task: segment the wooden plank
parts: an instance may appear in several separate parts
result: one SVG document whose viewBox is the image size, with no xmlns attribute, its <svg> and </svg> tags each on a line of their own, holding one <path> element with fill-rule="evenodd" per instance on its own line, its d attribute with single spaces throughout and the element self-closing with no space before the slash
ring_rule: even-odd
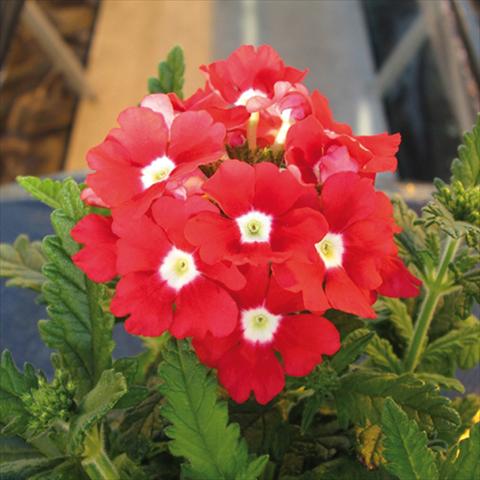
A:
<svg viewBox="0 0 480 480">
<path fill-rule="evenodd" d="M 184 48 L 187 64 L 185 92 L 190 93 L 203 84 L 203 77 L 196 67 L 200 64 L 210 61 L 212 2 L 199 0 L 104 0 L 101 5 L 97 22 L 87 70 L 87 78 L 94 89 L 97 97 L 95 101 L 85 99 L 80 101 L 70 142 L 66 165 L 68 171 L 86 169 L 85 155 L 89 148 L 101 142 L 111 128 L 116 125 L 116 117 L 121 110 L 129 106 L 136 105 L 147 92 L 146 82 L 148 77 L 155 75 L 159 60 L 164 59 L 171 48 L 178 43 Z"/>
</svg>

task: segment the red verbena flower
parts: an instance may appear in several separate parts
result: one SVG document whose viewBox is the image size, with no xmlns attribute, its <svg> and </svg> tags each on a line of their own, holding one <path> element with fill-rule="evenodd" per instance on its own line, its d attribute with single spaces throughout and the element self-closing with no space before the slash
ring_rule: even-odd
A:
<svg viewBox="0 0 480 480">
<path fill-rule="evenodd" d="M 375 191 L 370 181 L 352 173 L 339 173 L 328 178 L 324 184 L 321 193 L 321 210 L 325 218 L 312 223 L 308 234 L 304 236 L 305 244 L 303 252 L 285 263 L 273 266 L 278 281 L 285 287 L 297 291 L 302 291 L 305 307 L 313 311 L 322 311 L 331 308 L 366 317 L 375 317 L 375 313 L 371 305 L 375 302 L 377 292 L 381 289 L 396 296 L 410 296 L 418 293 L 412 276 L 397 276 L 397 286 L 389 279 L 392 268 L 398 268 L 397 250 L 393 238 L 393 219 L 386 221 L 384 195 Z"/>
<path fill-rule="evenodd" d="M 228 104 L 244 106 L 250 112 L 261 110 L 267 105 L 274 96 L 275 83 L 283 81 L 294 84 L 302 81 L 307 72 L 285 65 L 282 59 L 274 49 L 267 45 L 256 47 L 249 45 L 245 45 L 234 51 L 227 59 L 214 62 L 200 68 L 206 73 L 209 86 L 214 91 Z"/>
<path fill-rule="evenodd" d="M 248 282 L 243 290 L 234 293 L 240 312 L 240 320 L 234 332 L 225 338 L 216 338 L 209 334 L 204 339 L 194 339 L 193 345 L 201 361 L 210 366 L 218 369 L 219 380 L 234 400 L 240 403 L 246 401 L 253 391 L 258 402 L 265 405 L 283 389 L 285 382 L 285 374 L 293 376 L 308 375 L 317 364 L 322 363 L 322 355 L 333 355 L 340 348 L 340 336 L 334 325 L 321 316 L 305 313 L 297 313 L 303 309 L 301 296 L 281 289 L 270 276 L 267 265 L 242 269 Z M 281 356 L 281 361 L 275 356 L 277 351 Z"/>
<path fill-rule="evenodd" d="M 309 229 L 310 219 L 321 215 L 308 206 L 317 195 L 312 187 L 301 185 L 289 171 L 281 171 L 273 163 L 265 162 L 253 166 L 236 160 L 228 160 L 223 162 L 217 171 L 203 186 L 203 191 L 220 206 L 221 211 L 202 212 L 190 219 L 186 224 L 185 233 L 190 242 L 199 247 L 199 255 L 207 264 L 226 259 L 238 264 L 253 263 L 279 262 L 288 258 L 304 231 Z"/>
<path fill-rule="evenodd" d="M 219 159 L 224 153 L 225 127 L 219 123 L 215 123 L 207 112 L 186 112 L 166 117 L 150 108 L 154 106 L 151 101 L 149 107 L 132 107 L 121 113 L 118 119 L 121 128 L 112 129 L 104 142 L 89 151 L 87 157 L 88 165 L 96 172 L 87 176 L 87 183 L 102 200 L 106 204 L 113 207 L 128 201 L 158 183 L 186 177 L 199 166 Z M 163 105 L 165 112 L 168 108 Z"/>
<path fill-rule="evenodd" d="M 226 336 L 235 328 L 238 314 L 237 305 L 224 286 L 233 290 L 243 288 L 245 279 L 234 266 L 221 262 L 210 265 L 204 263 L 192 245 L 184 239 L 183 226 L 189 216 L 200 211 L 209 210 L 214 206 L 199 197 L 193 197 L 185 201 L 166 196 L 155 200 L 151 208 L 152 217 L 145 215 L 129 224 L 123 221 L 113 225 L 119 237 L 117 244 L 117 270 L 121 277 L 111 304 L 111 310 L 117 316 L 130 315 L 124 324 L 129 333 L 146 336 L 157 336 L 168 330 L 174 337 L 181 338 L 192 335 L 202 337 L 209 331 L 215 336 Z"/>
</svg>

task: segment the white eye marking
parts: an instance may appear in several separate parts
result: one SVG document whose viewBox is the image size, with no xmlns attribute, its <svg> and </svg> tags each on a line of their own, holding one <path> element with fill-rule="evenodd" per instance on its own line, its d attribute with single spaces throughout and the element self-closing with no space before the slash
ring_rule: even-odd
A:
<svg viewBox="0 0 480 480">
<path fill-rule="evenodd" d="M 263 307 L 252 308 L 241 312 L 241 323 L 243 330 L 243 334 L 244 338 L 252 342 L 265 343 L 271 342 L 282 318 L 281 316 L 273 314 Z"/>
<path fill-rule="evenodd" d="M 164 258 L 159 270 L 162 279 L 166 281 L 168 285 L 176 290 L 179 290 L 192 281 L 199 275 L 193 256 L 189 253 L 173 247 Z"/>
<path fill-rule="evenodd" d="M 141 171 L 142 174 L 141 179 L 143 185 L 145 189 L 149 188 L 153 184 L 167 180 L 171 173 L 174 169 L 176 165 L 171 159 L 166 156 L 162 156 L 155 159 L 148 165 L 144 167 Z"/>
<path fill-rule="evenodd" d="M 260 90 L 259 90 L 251 88 L 245 90 L 238 98 L 235 103 L 236 106 L 246 106 L 246 105 L 251 98 L 258 97 L 267 98 L 266 94 Z"/>
<path fill-rule="evenodd" d="M 344 250 L 344 246 L 341 234 L 327 233 L 323 239 L 314 245 L 318 254 L 323 261 L 327 269 L 337 267 L 342 265 L 342 261 Z"/>
<path fill-rule="evenodd" d="M 240 231 L 242 243 L 268 242 L 270 239 L 270 235 L 272 227 L 272 218 L 271 216 L 258 211 L 252 211 L 237 218 L 236 217 L 236 222 Z"/>
</svg>

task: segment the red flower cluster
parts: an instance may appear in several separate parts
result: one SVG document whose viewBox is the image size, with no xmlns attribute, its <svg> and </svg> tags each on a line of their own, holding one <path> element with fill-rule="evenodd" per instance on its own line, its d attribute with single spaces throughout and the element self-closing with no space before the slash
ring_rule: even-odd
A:
<svg viewBox="0 0 480 480">
<path fill-rule="evenodd" d="M 325 356 L 334 354 L 341 346 L 338 331 L 322 314 L 330 308 L 366 317 L 374 317 L 372 306 L 378 294 L 396 297 L 417 296 L 419 283 L 398 258 L 393 236 L 397 231 L 388 197 L 373 188 L 376 172 L 395 170 L 399 135 L 355 136 L 348 126 L 335 121 L 325 98 L 318 92 L 310 93 L 301 82 L 306 73 L 287 66 L 271 47 L 242 46 L 227 59 L 201 67 L 208 78 L 205 87 L 183 102 L 175 94 L 146 96 L 139 107 L 130 108 L 119 114 L 119 128 L 112 129 L 102 144 L 90 150 L 86 159 L 94 173 L 88 175 L 84 201 L 110 210 L 110 215 L 90 214 L 77 224 L 71 234 L 83 247 L 72 259 L 93 281 L 104 282 L 119 278 L 110 308 L 117 317 L 126 317 L 125 328 L 134 335 L 157 336 L 167 331 L 176 338 L 193 337 L 193 345 L 201 361 L 218 370 L 220 380 L 235 401 L 245 402 L 253 391 L 258 402 L 267 403 L 283 389 L 286 375 L 300 376 L 308 374 Z M 228 156 L 238 147 L 248 153 L 244 162 Z M 278 164 L 260 160 L 265 158 L 279 159 Z"/>
</svg>

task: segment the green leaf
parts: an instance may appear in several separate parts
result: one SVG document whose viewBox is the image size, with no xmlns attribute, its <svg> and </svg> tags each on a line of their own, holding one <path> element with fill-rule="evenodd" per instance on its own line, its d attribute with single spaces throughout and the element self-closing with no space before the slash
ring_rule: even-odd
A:
<svg viewBox="0 0 480 480">
<path fill-rule="evenodd" d="M 458 448 L 452 450 L 441 468 L 441 479 L 444 480 L 478 479 L 480 470 L 480 422 L 471 427 L 469 438 L 461 441 Z"/>
<path fill-rule="evenodd" d="M 406 304 L 399 299 L 384 297 L 379 302 L 378 309 L 382 315 L 388 319 L 391 322 L 399 336 L 408 343 L 413 335 L 413 324 L 411 316 L 408 312 Z"/>
<path fill-rule="evenodd" d="M 480 395 L 473 394 L 469 394 L 462 397 L 457 397 L 453 399 L 452 404 L 459 414 L 461 419 L 461 424 L 457 430 L 458 436 L 461 436 L 465 431 L 471 427 L 474 422 L 476 414 L 480 409 Z"/>
<path fill-rule="evenodd" d="M 164 383 L 159 387 L 167 402 L 162 411 L 162 415 L 173 424 L 164 431 L 172 439 L 169 446 L 171 454 L 187 458 L 188 464 L 183 466 L 183 472 L 187 478 L 208 480 L 256 478 L 245 476 L 250 472 L 259 473 L 266 462 L 268 457 L 254 460 L 254 466 L 250 464 L 247 447 L 240 435 L 239 426 L 235 424 L 228 424 L 228 415 L 226 403 L 217 401 L 217 384 L 212 373 L 199 363 L 194 353 L 189 350 L 186 342 L 172 341 L 164 353 L 164 359 L 159 368 L 159 374 Z"/>
<path fill-rule="evenodd" d="M 452 330 L 445 335 L 435 340 L 428 345 L 423 354 L 420 366 L 420 370 L 426 369 L 429 371 L 435 371 L 435 365 L 446 358 L 455 359 L 461 354 L 464 349 L 471 347 L 477 347 L 480 343 L 480 325 L 478 321 L 474 325 Z"/>
<path fill-rule="evenodd" d="M 29 363 L 25 364 L 23 374 L 17 370 L 10 352 L 6 350 L 2 354 L 0 362 L 0 425 L 2 427 L 2 434 L 15 434 L 24 435 L 27 430 L 31 417 L 25 408 L 22 401 L 22 396 L 29 393 L 31 389 L 36 388 L 38 384 L 38 379 L 33 368 Z"/>
<path fill-rule="evenodd" d="M 17 182 L 29 193 L 34 197 L 43 203 L 55 209 L 57 208 L 61 208 L 61 202 L 59 198 L 59 193 L 62 188 L 62 182 L 50 179 L 50 178 L 41 179 L 33 176 L 17 176 Z"/>
<path fill-rule="evenodd" d="M 158 69 L 159 74 L 158 78 L 150 78 L 148 81 L 148 89 L 150 93 L 168 93 L 173 92 L 178 95 L 178 97 L 183 98 L 184 73 L 185 71 L 184 56 L 183 51 L 180 46 L 176 46 L 168 53 L 167 60 L 160 63 Z"/>
<path fill-rule="evenodd" d="M 330 365 L 340 374 L 363 353 L 375 334 L 371 331 L 367 329 L 357 329 L 349 334 L 342 342 L 340 350 L 334 355 L 330 361 Z"/>
<path fill-rule="evenodd" d="M 10 462 L 0 463 L 0 478 L 3 480 L 26 480 L 31 478 L 36 474 L 43 472 L 50 472 L 63 461 L 63 458 L 54 459 L 44 458 L 30 458 Z M 50 475 L 48 478 L 53 479 Z"/>
<path fill-rule="evenodd" d="M 459 158 L 454 160 L 451 167 L 452 175 L 451 182 L 458 180 L 466 187 L 471 187 L 480 184 L 480 114 L 477 118 L 476 123 L 471 132 L 464 133 L 463 144 L 459 147 L 458 152 Z"/>
<path fill-rule="evenodd" d="M 433 384 L 449 390 L 454 390 L 460 393 L 464 393 L 465 389 L 462 383 L 458 379 L 437 374 L 433 373 L 426 372 L 424 373 L 415 373 L 416 377 L 427 382 L 433 383 Z"/>
<path fill-rule="evenodd" d="M 103 372 L 97 384 L 83 399 L 79 406 L 79 414 L 72 419 L 68 439 L 68 446 L 71 452 L 76 453 L 81 453 L 81 446 L 85 436 L 92 427 L 103 419 L 104 416 L 114 407 L 117 402 L 126 392 L 127 388 L 125 379 L 121 373 L 117 373 L 112 369 Z"/>
<path fill-rule="evenodd" d="M 20 234 L 12 245 L 4 243 L 0 244 L 0 277 L 8 278 L 6 285 L 32 289 L 40 292 L 45 279 L 41 271 L 43 265 L 45 260 L 41 250 L 41 242 L 30 242 L 28 236 Z"/>
<path fill-rule="evenodd" d="M 43 320 L 39 322 L 40 333 L 47 346 L 57 350 L 61 354 L 63 363 L 77 387 L 77 394 L 79 399 L 96 384 L 104 370 L 110 368 L 112 364 L 111 355 L 114 345 L 112 334 L 114 322 L 113 316 L 101 307 L 107 296 L 106 287 L 91 281 L 73 264 L 70 257 L 78 250 L 78 245 L 71 239 L 70 232 L 78 220 L 88 213 L 88 209 L 80 199 L 80 187 L 72 180 L 66 180 L 58 194 L 62 207 L 52 212 L 52 222 L 57 236 L 46 236 L 43 243 L 43 251 L 47 260 L 42 272 L 47 279 L 43 287 L 44 297 L 48 305 L 47 311 L 51 320 Z"/>
<path fill-rule="evenodd" d="M 10 437 L 1 435 L 0 438 L 0 463 L 16 461 L 17 460 L 23 460 L 33 458 L 40 458 L 44 456 L 36 449 L 19 437 L 15 436 Z"/>
<path fill-rule="evenodd" d="M 427 446 L 427 437 L 425 432 L 421 431 L 414 420 L 410 420 L 398 405 L 392 399 L 387 398 L 384 404 L 382 415 L 382 428 L 385 436 L 384 441 L 384 449 L 383 454 L 385 458 L 385 468 L 391 473 L 397 476 L 401 480 L 434 480 L 438 479 L 438 472 L 433 453 Z"/>
<path fill-rule="evenodd" d="M 425 230 L 416 224 L 418 220 L 417 214 L 411 209 L 407 205 L 401 197 L 397 196 L 391 199 L 394 211 L 394 217 L 397 224 L 402 228 L 401 232 L 395 235 L 395 239 L 399 249 L 400 254 L 407 264 L 413 263 L 421 273 L 424 271 L 425 258 L 422 254 L 425 250 Z"/>
<path fill-rule="evenodd" d="M 398 374 L 402 373 L 403 367 L 401 361 L 394 352 L 392 346 L 388 340 L 379 337 L 378 335 L 374 335 L 365 350 L 370 360 L 370 364 L 375 368 L 381 371 L 397 373 Z"/>
<path fill-rule="evenodd" d="M 477 340 L 467 345 L 459 351 L 457 359 L 459 367 L 463 369 L 469 369 L 473 368 L 480 363 L 480 334 L 477 338 Z M 472 315 L 463 322 L 464 327 L 474 327 L 479 326 L 479 322 L 477 318 Z"/>
<path fill-rule="evenodd" d="M 383 407 L 386 398 L 391 397 L 398 403 L 409 416 L 417 421 L 423 430 L 429 432 L 438 432 L 439 436 L 448 439 L 458 427 L 460 420 L 458 413 L 452 407 L 449 399 L 440 395 L 437 387 L 423 381 L 411 374 L 396 375 L 391 373 L 382 373 L 364 369 L 360 369 L 343 376 L 340 380 L 340 388 L 335 397 L 340 421 L 346 427 L 349 420 L 364 425 L 369 421 L 373 424 L 380 424 Z"/>
</svg>

